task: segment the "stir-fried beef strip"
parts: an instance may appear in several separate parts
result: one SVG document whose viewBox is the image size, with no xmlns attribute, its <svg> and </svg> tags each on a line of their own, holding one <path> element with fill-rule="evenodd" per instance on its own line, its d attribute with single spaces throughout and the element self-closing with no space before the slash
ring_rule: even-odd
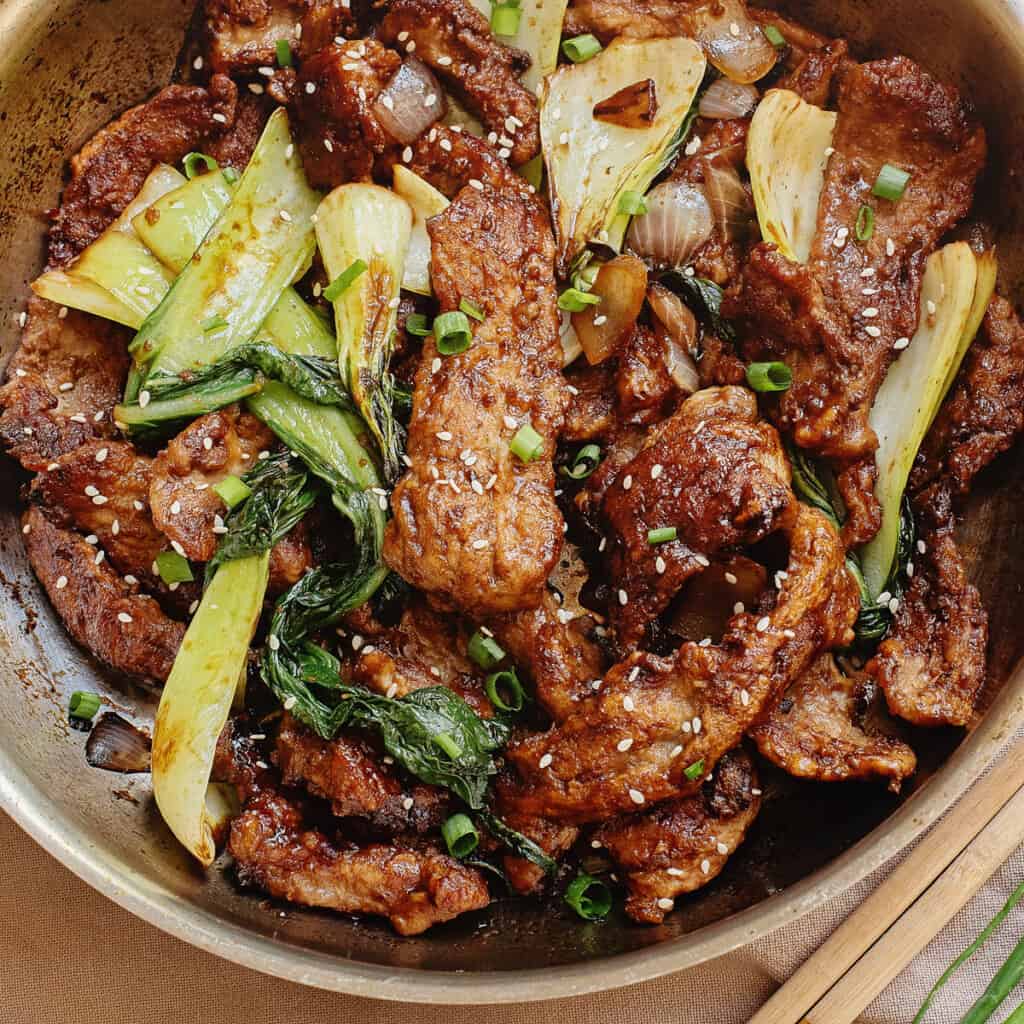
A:
<svg viewBox="0 0 1024 1024">
<path fill-rule="evenodd" d="M 495 40 L 486 18 L 466 0 L 391 0 L 379 30 L 382 41 L 423 60 L 460 99 L 479 117 L 488 131 L 497 135 L 502 147 L 501 153 L 515 165 L 526 163 L 540 150 L 539 121 L 536 99 L 519 81 L 519 77 L 530 65 L 529 55 Z"/>
<path fill-rule="evenodd" d="M 369 913 L 387 917 L 401 935 L 415 935 L 469 911 L 485 907 L 490 901 L 487 885 L 480 873 L 433 849 L 377 844 L 357 848 L 305 826 L 301 811 L 284 794 L 266 786 L 251 800 L 232 824 L 229 845 L 241 882 L 258 887 L 274 897 L 309 906 L 324 907 L 347 913 Z"/>
<path fill-rule="evenodd" d="M 235 118 L 237 90 L 232 80 L 222 75 L 213 75 L 207 88 L 171 84 L 145 103 L 130 110 L 100 132 L 71 160 L 71 176 L 50 233 L 49 260 L 52 266 L 64 266 L 96 239 L 136 195 L 156 163 L 176 164 L 191 151 L 198 150 L 203 139 L 220 134 Z"/>
<path fill-rule="evenodd" d="M 789 541 L 789 562 L 774 607 L 766 615 L 737 614 L 720 645 L 685 643 L 669 658 L 643 652 L 634 653 L 607 673 L 600 690 L 578 706 L 576 712 L 549 732 L 516 739 L 505 752 L 519 779 L 502 781 L 501 800 L 523 813 L 577 823 L 596 821 L 694 791 L 722 755 L 757 721 L 766 707 L 790 685 L 821 651 L 849 643 L 859 603 L 858 588 L 845 566 L 845 552 L 832 525 L 817 510 L 794 504 L 779 528 Z M 691 779 L 684 773 L 698 763 L 702 773 Z"/>
<path fill-rule="evenodd" d="M 899 607 L 892 630 L 868 668 L 884 692 L 890 711 L 919 726 L 966 725 L 971 719 L 975 700 L 986 678 L 987 616 L 977 590 L 969 581 L 963 559 L 955 541 L 952 499 L 948 485 L 938 483 L 915 497 L 913 507 L 920 542 L 913 557 L 914 575 Z"/>
<path fill-rule="evenodd" d="M 689 797 L 664 803 L 643 814 L 616 819 L 600 827 L 595 840 L 606 847 L 624 876 L 628 892 L 626 911 L 634 920 L 658 925 L 673 908 L 675 898 L 705 886 L 722 871 L 727 860 L 742 842 L 760 810 L 761 798 L 756 770 L 750 757 L 741 747 L 726 753 L 698 792 Z"/>
<path fill-rule="evenodd" d="M 167 617 L 153 598 L 139 593 L 137 587 L 125 581 L 107 561 L 97 560 L 97 551 L 80 534 L 54 524 L 43 509 L 33 506 L 23 516 L 24 541 L 32 568 L 71 635 L 92 654 L 113 668 L 139 678 L 162 681 L 168 677 L 186 628 Z"/>
<path fill-rule="evenodd" d="M 30 298 L 20 344 L 7 367 L 8 380 L 0 390 L 0 438 L 8 452 L 28 470 L 38 472 L 92 438 L 114 435 L 110 411 L 119 400 L 130 359 L 127 352 L 128 332 L 120 326 L 80 312 L 66 310 L 38 297 Z"/>
<path fill-rule="evenodd" d="M 617 36 L 645 39 L 692 34 L 689 20 L 694 12 L 708 7 L 708 0 L 574 0 L 566 15 L 565 36 L 573 36 L 590 33 L 595 35 L 605 44 Z"/>
<path fill-rule="evenodd" d="M 364 818 L 377 829 L 392 835 L 408 832 L 422 833 L 437 829 L 452 811 L 453 800 L 447 790 L 419 783 L 403 781 L 394 767 L 384 762 L 382 755 L 364 739 L 356 735 L 342 734 L 329 741 L 323 740 L 290 717 L 286 716 L 277 735 L 274 757 L 286 786 L 304 786 L 313 795 L 331 801 L 332 811 L 339 818 Z"/>
<path fill-rule="evenodd" d="M 785 45 L 780 55 L 780 61 L 783 68 L 791 72 L 813 52 L 821 49 L 829 43 L 829 38 L 804 25 L 787 18 L 775 10 L 754 6 L 747 8 L 751 19 L 763 27 L 772 26 L 778 30 L 783 37 Z"/>
<path fill-rule="evenodd" d="M 838 38 L 808 53 L 792 71 L 778 81 L 778 87 L 794 92 L 810 104 L 826 109 L 831 108 L 837 82 L 843 72 L 852 69 L 854 62 L 849 58 L 847 43 Z"/>
<path fill-rule="evenodd" d="M 354 35 L 359 30 L 349 5 L 330 0 L 204 0 L 204 25 L 207 59 L 213 71 L 226 74 L 254 74 L 261 68 L 275 68 L 278 56 L 277 45 L 282 39 L 301 56 L 311 55 L 334 38 Z"/>
<path fill-rule="evenodd" d="M 620 646 L 627 647 L 641 638 L 646 625 L 663 611 L 688 578 L 701 572 L 720 550 L 750 545 L 778 529 L 794 499 L 789 486 L 789 465 L 775 430 L 758 418 L 756 400 L 746 388 L 706 389 L 686 400 L 677 412 L 656 430 L 644 448 L 622 470 L 605 495 L 602 508 L 609 530 L 608 558 L 610 574 L 618 591 L 611 610 Z M 677 536 L 664 543 L 651 543 L 651 531 L 673 527 Z"/>
<path fill-rule="evenodd" d="M 540 202 L 527 194 L 485 186 L 465 188 L 444 213 L 428 222 L 433 245 L 434 286 L 442 311 L 457 310 L 464 299 L 480 306 L 485 320 L 474 324 L 473 345 L 462 353 L 441 357 L 433 339 L 427 338 L 417 378 L 408 441 L 409 470 L 396 486 L 391 500 L 393 515 L 385 536 L 385 561 L 411 584 L 475 617 L 536 607 L 562 544 L 562 519 L 555 503 L 552 457 L 565 406 L 553 269 L 554 245 L 549 222 Z M 528 426 L 542 441 L 528 462 L 513 453 L 512 442 Z"/>
<path fill-rule="evenodd" d="M 849 544 L 865 542 L 877 531 L 880 515 L 872 494 L 876 438 L 867 421 L 872 403 L 890 362 L 917 329 L 921 286 L 926 260 L 940 238 L 967 213 L 985 156 L 985 132 L 970 119 L 954 89 L 941 85 L 906 58 L 893 58 L 855 67 L 843 76 L 838 95 L 838 118 L 819 208 L 818 226 L 808 266 L 788 262 L 770 243 L 756 246 L 744 271 L 742 293 L 725 312 L 740 319 L 746 333 L 742 351 L 750 360 L 783 359 L 793 372 L 793 385 L 779 397 L 772 415 L 800 447 L 834 461 L 840 489 L 851 511 L 843 535 Z M 872 199 L 871 190 L 883 164 L 895 164 L 911 174 L 900 202 Z M 875 208 L 875 232 L 866 242 L 856 242 L 850 232 L 864 203 Z"/>
<path fill-rule="evenodd" d="M 454 198 L 474 180 L 489 185 L 494 189 L 529 192 L 529 186 L 499 155 L 495 146 L 457 127 L 437 124 L 412 145 L 408 167 L 449 198 Z"/>
<path fill-rule="evenodd" d="M 874 684 L 863 676 L 847 675 L 837 664 L 832 654 L 826 653 L 807 669 L 789 688 L 767 715 L 750 733 L 761 754 L 793 776 L 824 781 L 843 781 L 855 778 L 890 779 L 890 788 L 898 791 L 902 780 L 913 774 L 917 763 L 913 750 L 899 739 L 886 735 L 874 727 L 869 714 Z"/>
<path fill-rule="evenodd" d="M 242 172 L 249 161 L 267 121 L 275 105 L 264 95 L 255 95 L 248 91 L 243 91 L 238 98 L 235 117 L 232 123 L 215 137 L 205 141 L 203 151 L 217 162 L 220 167 L 230 167 Z"/>
</svg>

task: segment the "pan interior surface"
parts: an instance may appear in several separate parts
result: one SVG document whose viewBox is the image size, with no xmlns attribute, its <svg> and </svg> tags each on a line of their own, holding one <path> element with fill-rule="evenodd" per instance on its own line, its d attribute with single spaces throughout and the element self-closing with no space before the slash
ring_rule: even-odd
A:
<svg viewBox="0 0 1024 1024">
<path fill-rule="evenodd" d="M 964 531 L 965 549 L 991 617 L 990 676 L 984 698 L 985 714 L 967 738 L 959 731 L 916 732 L 911 739 L 922 760 L 920 773 L 898 798 L 879 786 L 803 784 L 765 768 L 765 809 L 748 840 L 714 884 L 690 898 L 659 928 L 637 926 L 621 915 L 599 925 L 582 922 L 560 902 L 505 901 L 416 938 L 398 939 L 385 924 L 280 906 L 239 890 L 222 862 L 208 875 L 198 871 L 155 813 L 147 776 L 112 776 L 84 765 L 84 736 L 66 724 L 67 696 L 75 689 L 97 690 L 135 721 L 151 720 L 156 696 L 104 673 L 67 636 L 28 569 L 19 534 L 17 492 L 22 481 L 7 459 L 2 462 L 6 496 L 0 522 L 0 803 L 47 848 L 92 884 L 153 923 L 228 958 L 299 981 L 369 996 L 436 1002 L 525 1001 L 614 987 L 688 966 L 741 945 L 841 891 L 898 850 L 961 793 L 1024 716 L 1024 680 L 1013 673 L 1024 647 L 1015 612 L 1024 557 L 1024 458 L 1012 452 L 989 467 L 975 489 Z M 0 356 L 5 365 L 17 343 L 19 313 L 42 262 L 47 210 L 57 204 L 66 161 L 98 128 L 169 80 L 193 0 L 4 0 L 0 5 L 0 115 L 7 142 L 0 156 L 0 235 L 6 257 L 0 270 Z M 850 40 L 853 51 L 867 58 L 902 51 L 963 90 L 976 106 L 990 134 L 990 170 L 978 194 L 997 235 L 1004 291 L 1019 301 L 1012 284 L 1022 279 L 1024 199 L 1016 182 L 1024 138 L 1024 10 L 1005 0 L 795 0 L 773 4 L 814 27 Z"/>
</svg>

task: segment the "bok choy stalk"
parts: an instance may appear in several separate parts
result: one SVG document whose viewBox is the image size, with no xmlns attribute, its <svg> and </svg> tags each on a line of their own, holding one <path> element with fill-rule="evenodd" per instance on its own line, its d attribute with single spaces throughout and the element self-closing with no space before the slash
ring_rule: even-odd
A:
<svg viewBox="0 0 1024 1024">
<path fill-rule="evenodd" d="M 366 600 L 366 565 L 361 562 L 328 566 L 309 573 L 278 601 L 260 668 L 265 682 L 293 715 L 327 740 L 344 727 L 369 729 L 379 736 L 388 754 L 420 780 L 452 790 L 491 830 L 494 835 L 517 853 L 549 871 L 555 866 L 538 845 L 497 820 L 484 803 L 489 785 L 498 768 L 493 757 L 508 740 L 509 726 L 503 719 L 481 719 L 462 698 L 443 686 L 423 688 L 393 700 L 343 682 L 340 663 L 334 655 L 307 639 Z"/>
<path fill-rule="evenodd" d="M 751 122 L 747 151 L 747 161 L 761 233 L 765 240 L 776 244 L 784 257 L 801 265 L 808 261 L 817 225 L 818 206 L 837 116 L 810 104 L 791 91 L 775 89 L 767 93 L 757 108 Z"/>
<path fill-rule="evenodd" d="M 554 213 L 559 271 L 564 277 L 590 241 L 596 241 L 618 250 L 628 225 L 628 217 L 620 214 L 620 199 L 626 191 L 644 192 L 674 154 L 682 138 L 683 126 L 707 67 L 704 55 L 698 43 L 681 37 L 641 40 L 617 37 L 604 51 L 584 63 L 560 66 L 542 82 L 540 97 L 540 130 Z M 618 93 L 650 80 L 655 98 L 650 123 L 642 127 L 628 127 L 595 117 L 594 107 Z"/>
<path fill-rule="evenodd" d="M 183 176 L 167 165 L 160 164 L 150 173 L 139 192 L 117 219 L 66 268 L 45 273 L 32 284 L 33 290 L 42 297 L 69 307 L 89 312 L 137 329 L 166 291 L 173 277 L 151 251 L 133 228 L 133 221 L 137 214 L 185 181 Z"/>
<path fill-rule="evenodd" d="M 893 364 L 878 391 L 868 420 L 880 443 L 876 455 L 878 475 L 875 493 L 882 509 L 883 523 L 877 535 L 860 552 L 867 588 L 873 597 L 884 591 L 893 568 L 900 537 L 901 504 L 914 459 L 978 326 L 991 297 L 995 277 L 987 270 L 979 276 L 979 259 L 967 243 L 959 242 L 945 246 L 929 258 L 922 284 L 920 324 L 909 346 Z"/>
<path fill-rule="evenodd" d="M 219 791 L 209 783 L 217 740 L 226 722 L 238 686 L 244 678 L 250 644 L 257 625 L 268 580 L 270 550 L 303 516 L 314 500 L 305 471 L 285 454 L 261 462 L 244 478 L 253 493 L 228 520 L 228 529 L 207 572 L 208 583 L 199 607 L 190 624 L 162 694 L 154 728 L 152 763 L 154 794 L 161 814 L 177 838 L 206 867 L 215 857 L 214 830 L 222 809 L 212 805 Z"/>
<path fill-rule="evenodd" d="M 379 445 L 386 479 L 394 480 L 400 472 L 400 432 L 393 415 L 393 378 L 388 369 L 394 343 L 398 301 L 412 228 L 412 215 L 409 205 L 397 195 L 379 186 L 355 183 L 338 187 L 321 202 L 316 216 L 316 235 L 322 259 L 333 285 L 327 290 L 335 311 L 339 366 L 352 396 Z"/>
<path fill-rule="evenodd" d="M 448 199 L 431 185 L 399 163 L 394 169 L 393 191 L 408 203 L 413 217 L 409 246 L 406 254 L 402 287 L 407 290 L 425 296 L 433 295 L 430 274 L 431 243 L 426 226 L 426 221 L 444 211 L 449 205 Z"/>
<path fill-rule="evenodd" d="M 210 232 L 155 311 L 147 319 L 130 346 L 138 370 L 131 387 L 141 387 L 148 376 L 176 373 L 209 363 L 234 346 L 252 340 L 288 285 L 299 277 L 312 259 L 314 244 L 312 221 L 319 197 L 307 184 L 300 161 L 292 146 L 287 112 L 281 107 L 272 114 L 234 194 Z M 203 323 L 225 321 L 223 329 L 205 332 Z"/>
<path fill-rule="evenodd" d="M 531 57 L 531 65 L 521 77 L 522 84 L 533 93 L 544 78 L 556 68 L 564 18 L 568 0 L 520 0 L 516 5 L 521 12 L 517 32 L 512 36 L 500 36 L 502 42 L 526 52 Z M 490 0 L 471 0 L 472 4 L 485 16 L 490 17 L 494 6 Z"/>
</svg>

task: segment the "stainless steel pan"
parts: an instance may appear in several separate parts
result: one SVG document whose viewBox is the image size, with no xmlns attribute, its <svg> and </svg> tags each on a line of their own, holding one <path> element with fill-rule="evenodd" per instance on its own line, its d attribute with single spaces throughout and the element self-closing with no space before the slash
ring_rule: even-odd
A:
<svg viewBox="0 0 1024 1024">
<path fill-rule="evenodd" d="M 690 899 L 660 928 L 639 927 L 622 920 L 587 926 L 556 903 L 506 902 L 418 938 L 398 940 L 384 925 L 268 904 L 237 889 L 224 871 L 201 874 L 181 852 L 154 812 L 146 779 L 126 780 L 84 767 L 83 736 L 66 726 L 66 695 L 75 688 L 100 689 L 138 721 L 153 713 L 154 696 L 101 673 L 68 639 L 27 569 L 16 522 L 17 475 L 9 465 L 1 469 L 5 497 L 0 517 L 0 804 L 53 855 L 98 889 L 156 926 L 226 958 L 300 982 L 367 996 L 437 1003 L 519 1002 L 612 988 L 675 971 L 736 948 L 835 896 L 899 850 L 962 793 L 1009 735 L 1024 721 L 1024 674 L 1012 671 L 1024 649 L 1019 616 L 1024 540 L 1024 452 L 1004 457 L 987 472 L 974 499 L 965 533 L 977 580 L 992 612 L 992 675 L 979 722 L 966 738 L 954 731 L 919 735 L 922 774 L 899 800 L 872 786 L 812 786 L 769 775 L 766 808 L 750 839 L 717 882 Z M 5 255 L 0 271 L 0 352 L 5 362 L 16 344 L 17 320 L 29 281 L 40 268 L 46 209 L 57 202 L 65 160 L 100 126 L 168 80 L 193 0 L 0 0 L 0 237 Z M 806 22 L 849 39 L 869 56 L 902 50 L 961 87 L 975 101 L 989 128 L 994 158 L 982 193 L 998 233 L 1005 288 L 1013 292 L 1024 254 L 1024 207 L 1017 176 L 1024 167 L 1024 4 L 1019 0 L 795 0 L 781 5 Z"/>
</svg>

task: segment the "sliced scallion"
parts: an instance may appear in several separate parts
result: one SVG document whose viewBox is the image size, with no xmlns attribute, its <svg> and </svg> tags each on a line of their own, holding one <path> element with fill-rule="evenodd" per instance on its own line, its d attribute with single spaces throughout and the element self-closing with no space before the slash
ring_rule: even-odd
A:
<svg viewBox="0 0 1024 1024">
<path fill-rule="evenodd" d="M 215 159 L 207 155 L 200 152 L 190 152 L 183 158 L 182 162 L 185 173 L 187 179 L 191 180 L 195 178 L 199 172 L 198 168 L 199 164 L 204 164 L 207 171 L 212 172 L 219 169 L 219 165 Z"/>
<path fill-rule="evenodd" d="M 228 185 L 234 185 L 239 181 L 241 176 L 237 169 L 229 166 L 222 170 L 222 175 Z"/>
<path fill-rule="evenodd" d="M 602 48 L 598 39 L 592 34 L 584 34 L 563 41 L 562 50 L 566 57 L 574 63 L 582 63 L 589 60 L 598 54 Z"/>
<path fill-rule="evenodd" d="M 691 781 L 694 781 L 700 777 L 704 771 L 704 760 L 701 759 L 687 767 L 684 772 L 687 779 Z"/>
<path fill-rule="evenodd" d="M 479 843 L 479 834 L 471 819 L 466 814 L 460 813 L 452 816 L 443 823 L 441 831 L 449 852 L 454 857 L 461 859 L 472 853 L 477 847 Z"/>
<path fill-rule="evenodd" d="M 880 198 L 896 201 L 901 199 L 911 176 L 909 172 L 890 164 L 883 164 L 872 190 L 872 194 Z"/>
<path fill-rule="evenodd" d="M 612 907 L 612 894 L 607 885 L 599 879 L 581 871 L 569 885 L 564 896 L 565 901 L 583 920 L 596 921 L 605 918 Z"/>
<path fill-rule="evenodd" d="M 494 638 L 478 631 L 469 642 L 467 650 L 468 655 L 475 664 L 486 670 L 496 667 L 507 654 Z"/>
<path fill-rule="evenodd" d="M 323 292 L 323 297 L 330 302 L 336 301 L 368 268 L 364 260 L 356 259 L 337 277 L 333 280 Z"/>
<path fill-rule="evenodd" d="M 488 676 L 485 682 L 485 689 L 489 699 L 498 711 L 517 713 L 522 710 L 524 703 L 524 691 L 514 669 L 496 672 Z"/>
<path fill-rule="evenodd" d="M 599 296 L 586 292 L 571 286 L 560 294 L 558 300 L 558 309 L 569 312 L 582 312 L 587 306 L 599 304 L 601 300 Z"/>
<path fill-rule="evenodd" d="M 443 732 L 435 734 L 431 737 L 432 741 L 447 754 L 453 760 L 457 759 L 462 753 L 462 749 L 459 745 L 448 733 Z"/>
<path fill-rule="evenodd" d="M 184 556 L 172 550 L 159 553 L 155 560 L 158 573 L 163 582 L 168 585 L 194 581 L 194 576 L 190 564 Z"/>
<path fill-rule="evenodd" d="M 229 476 L 214 485 L 213 489 L 223 500 L 229 509 L 233 509 L 244 502 L 252 493 L 248 485 L 241 479 L 235 476 Z"/>
<path fill-rule="evenodd" d="M 645 214 L 649 211 L 646 199 L 642 193 L 636 191 L 628 190 L 622 193 L 619 202 L 619 212 L 626 215 L 633 216 Z"/>
<path fill-rule="evenodd" d="M 578 451 L 571 465 L 562 468 L 563 474 L 575 480 L 583 480 L 593 473 L 601 460 L 601 449 L 596 443 L 585 446 Z"/>
<path fill-rule="evenodd" d="M 535 431 L 531 424 L 527 423 L 520 427 L 510 445 L 510 451 L 524 463 L 529 463 L 537 458 L 543 450 L 544 444 L 543 438 Z"/>
<path fill-rule="evenodd" d="M 70 696 L 68 709 L 70 717 L 84 721 L 90 721 L 94 716 L 102 704 L 102 700 L 99 695 L 86 691 L 76 691 Z"/>
<path fill-rule="evenodd" d="M 426 337 L 431 333 L 432 327 L 431 321 L 425 314 L 413 313 L 406 317 L 405 324 L 405 329 L 408 334 L 419 337 Z"/>
<path fill-rule="evenodd" d="M 522 14 L 518 0 L 514 2 L 505 2 L 493 5 L 491 19 L 491 29 L 494 35 L 510 37 L 518 33 Z"/>
<path fill-rule="evenodd" d="M 664 527 L 650 530 L 648 531 L 648 543 L 651 545 L 657 545 L 677 540 L 678 532 L 677 527 Z"/>
<path fill-rule="evenodd" d="M 482 309 L 475 303 L 470 300 L 463 298 L 460 302 L 460 310 L 471 318 L 481 322 L 485 319 L 485 315 Z"/>
<path fill-rule="evenodd" d="M 275 46 L 277 64 L 283 68 L 293 66 L 293 58 L 290 43 L 285 39 L 277 39 Z"/>
<path fill-rule="evenodd" d="M 779 392 L 787 390 L 792 385 L 792 372 L 785 363 L 777 361 L 770 362 L 757 362 L 748 365 L 746 372 L 747 382 L 753 390 L 763 393 Z"/>
<path fill-rule="evenodd" d="M 859 242 L 866 242 L 870 240 L 874 234 L 875 218 L 874 210 L 869 206 L 865 204 L 860 207 L 855 225 L 855 236 Z"/>
<path fill-rule="evenodd" d="M 465 351 L 472 346 L 472 333 L 467 315 L 460 310 L 441 314 L 435 320 L 433 326 L 435 341 L 438 352 L 444 355 L 455 355 Z"/>
<path fill-rule="evenodd" d="M 762 30 L 765 37 L 774 47 L 781 49 L 787 45 L 786 39 L 777 27 L 773 25 L 765 25 Z"/>
</svg>

